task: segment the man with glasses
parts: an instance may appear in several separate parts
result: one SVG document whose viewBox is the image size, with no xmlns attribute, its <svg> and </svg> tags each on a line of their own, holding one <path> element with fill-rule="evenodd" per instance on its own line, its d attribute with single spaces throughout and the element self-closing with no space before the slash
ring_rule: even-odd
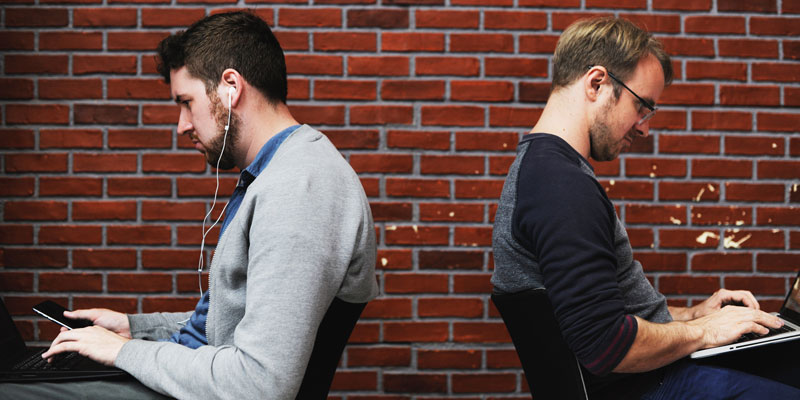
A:
<svg viewBox="0 0 800 400">
<path fill-rule="evenodd" d="M 782 378 L 767 373 L 769 379 L 740 371 L 740 365 L 700 365 L 685 358 L 694 351 L 733 342 L 746 333 L 764 334 L 783 325 L 778 318 L 759 310 L 758 302 L 750 292 L 721 290 L 703 302 L 689 308 L 668 306 L 665 297 L 654 289 L 645 276 L 641 264 L 634 260 L 626 231 L 616 216 L 615 208 L 597 180 L 588 159 L 611 161 L 628 148 L 636 136 L 647 137 L 656 102 L 673 77 L 672 64 L 661 43 L 627 20 L 607 17 L 577 22 L 562 33 L 553 57 L 553 78 L 551 94 L 539 120 L 519 144 L 517 157 L 509 170 L 495 218 L 493 241 L 495 267 L 491 282 L 499 295 L 545 288 L 565 340 L 581 365 L 591 398 L 722 398 L 756 396 L 760 398 L 800 398 L 800 390 L 788 385 L 800 385 L 797 366 Z M 731 302 L 740 306 L 723 307 Z"/>
</svg>

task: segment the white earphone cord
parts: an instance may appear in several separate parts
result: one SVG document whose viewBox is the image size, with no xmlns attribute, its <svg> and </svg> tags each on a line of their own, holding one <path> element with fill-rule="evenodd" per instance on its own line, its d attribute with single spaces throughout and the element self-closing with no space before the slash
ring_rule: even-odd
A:
<svg viewBox="0 0 800 400">
<path fill-rule="evenodd" d="M 226 203 L 218 217 L 210 227 L 206 231 L 205 226 L 206 221 L 212 212 L 216 205 L 219 186 L 219 165 L 226 146 L 226 142 L 231 120 L 231 111 L 232 107 L 231 102 L 232 98 L 232 94 L 235 89 L 231 87 L 228 92 L 229 96 L 229 111 L 228 118 L 223 138 L 223 143 L 218 160 L 216 164 L 216 186 L 213 201 L 211 207 L 205 216 L 202 223 L 202 231 L 203 233 L 201 241 L 200 254 L 198 265 L 198 282 L 200 295 L 201 299 L 203 297 L 202 280 L 202 272 L 204 264 L 204 245 L 206 236 L 217 224 L 223 216 L 228 203 Z"/>
</svg>

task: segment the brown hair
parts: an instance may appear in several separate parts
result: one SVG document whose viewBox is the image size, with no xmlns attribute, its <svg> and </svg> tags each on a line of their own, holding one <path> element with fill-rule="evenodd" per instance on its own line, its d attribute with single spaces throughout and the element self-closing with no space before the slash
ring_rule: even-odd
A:
<svg viewBox="0 0 800 400">
<path fill-rule="evenodd" d="M 567 86 L 586 72 L 589 66 L 598 65 L 603 66 L 624 82 L 631 76 L 640 60 L 651 54 L 657 58 L 661 65 L 664 73 L 665 86 L 671 84 L 673 73 L 670 57 L 663 48 L 662 44 L 647 32 L 626 19 L 611 17 L 603 17 L 593 19 L 579 20 L 568 27 L 559 38 L 553 58 L 553 71 L 552 90 Z M 614 81 L 615 94 L 618 98 L 621 87 Z"/>
</svg>

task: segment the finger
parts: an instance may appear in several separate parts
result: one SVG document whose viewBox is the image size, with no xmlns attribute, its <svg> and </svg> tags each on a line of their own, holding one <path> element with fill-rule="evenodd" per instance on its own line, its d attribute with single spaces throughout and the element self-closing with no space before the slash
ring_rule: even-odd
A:
<svg viewBox="0 0 800 400">
<path fill-rule="evenodd" d="M 97 317 L 97 309 L 78 309 L 80 310 L 68 311 L 64 311 L 64 316 L 74 319 L 88 319 L 92 321 Z"/>
</svg>

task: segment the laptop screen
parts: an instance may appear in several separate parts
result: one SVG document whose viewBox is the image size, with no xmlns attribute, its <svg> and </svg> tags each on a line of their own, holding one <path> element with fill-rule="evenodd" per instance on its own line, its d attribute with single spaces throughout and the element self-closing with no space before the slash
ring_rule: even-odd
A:
<svg viewBox="0 0 800 400">
<path fill-rule="evenodd" d="M 790 291 L 780 312 L 781 316 L 796 323 L 800 322 L 800 274 L 799 272 L 790 289 Z"/>
<path fill-rule="evenodd" d="M 16 327 L 10 314 L 7 310 L 3 301 L 0 298 L 0 354 L 3 354 L 3 358 L 16 356 L 19 352 L 24 352 L 26 348 L 25 344 Z"/>
</svg>

